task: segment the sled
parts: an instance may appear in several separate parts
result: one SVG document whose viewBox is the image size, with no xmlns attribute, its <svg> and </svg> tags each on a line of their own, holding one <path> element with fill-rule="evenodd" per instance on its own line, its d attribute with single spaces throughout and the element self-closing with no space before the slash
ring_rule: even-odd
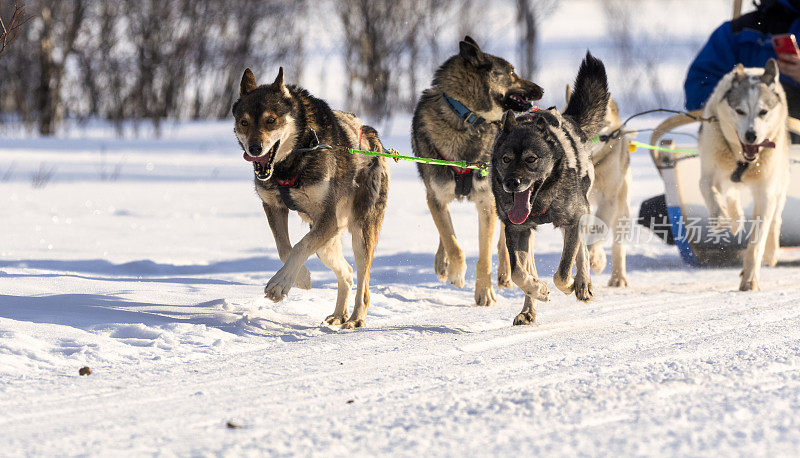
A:
<svg viewBox="0 0 800 458">
<path fill-rule="evenodd" d="M 757 222 L 747 221 L 744 230 L 735 235 L 726 230 L 721 232 L 710 230 L 713 225 L 700 190 L 700 159 L 698 154 L 651 150 L 651 157 L 664 182 L 666 210 L 663 231 L 669 231 L 667 235 L 661 234 L 665 240 L 672 239 L 677 247 L 684 262 L 694 266 L 723 266 L 741 264 L 743 252 L 747 245 L 748 237 Z M 800 247 L 800 144 L 790 145 L 790 183 L 785 207 L 782 214 L 783 220 L 780 237 L 780 248 Z M 675 145 L 671 139 L 662 139 L 670 130 L 695 122 L 701 114 L 701 109 L 686 115 L 676 115 L 662 122 L 652 133 L 650 144 L 678 150 L 690 149 L 697 150 L 696 145 Z M 742 189 L 741 196 L 745 217 L 750 221 L 752 213 L 752 199 L 748 190 Z M 800 120 L 790 118 L 788 124 L 790 132 L 800 134 Z M 639 215 L 645 212 L 644 203 Z M 651 229 L 660 229 L 651 225 Z"/>
</svg>

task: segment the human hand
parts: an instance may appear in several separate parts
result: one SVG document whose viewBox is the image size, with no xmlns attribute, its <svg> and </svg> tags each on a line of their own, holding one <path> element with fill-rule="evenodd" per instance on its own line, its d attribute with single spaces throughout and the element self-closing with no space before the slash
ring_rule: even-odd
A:
<svg viewBox="0 0 800 458">
<path fill-rule="evenodd" d="M 778 64 L 780 73 L 788 76 L 800 84 L 800 56 L 790 53 L 782 53 L 778 55 Z"/>
</svg>

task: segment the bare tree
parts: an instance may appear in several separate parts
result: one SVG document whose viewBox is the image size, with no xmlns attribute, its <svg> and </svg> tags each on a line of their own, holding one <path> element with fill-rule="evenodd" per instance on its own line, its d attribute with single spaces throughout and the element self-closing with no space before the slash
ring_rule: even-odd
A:
<svg viewBox="0 0 800 458">
<path fill-rule="evenodd" d="M 23 3 L 15 2 L 11 16 L 7 21 L 4 21 L 0 14 L 0 57 L 5 50 L 18 36 L 21 26 L 31 18 L 25 15 L 25 8 Z M 2 6 L 3 2 L 0 0 L 0 13 L 1 15 L 3 10 Z"/>
</svg>

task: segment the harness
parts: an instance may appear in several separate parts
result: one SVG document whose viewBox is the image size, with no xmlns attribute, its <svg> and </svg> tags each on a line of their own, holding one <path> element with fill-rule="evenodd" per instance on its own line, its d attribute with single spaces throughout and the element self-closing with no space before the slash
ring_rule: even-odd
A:
<svg viewBox="0 0 800 458">
<path fill-rule="evenodd" d="M 474 170 L 451 165 L 450 167 L 453 173 L 453 177 L 455 182 L 455 192 L 457 196 L 465 197 L 469 195 L 472 189 L 473 185 Z M 438 155 L 444 160 L 449 161 L 439 150 L 439 149 L 434 146 L 434 148 Z"/>
</svg>

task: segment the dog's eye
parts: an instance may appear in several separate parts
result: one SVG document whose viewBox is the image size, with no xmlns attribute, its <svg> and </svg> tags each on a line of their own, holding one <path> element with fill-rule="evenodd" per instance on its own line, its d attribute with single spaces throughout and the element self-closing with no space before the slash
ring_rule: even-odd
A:
<svg viewBox="0 0 800 458">
<path fill-rule="evenodd" d="M 511 162 L 511 157 L 507 156 L 503 156 L 502 159 L 503 162 L 506 163 L 506 164 Z"/>
<path fill-rule="evenodd" d="M 530 164 L 534 163 L 539 158 L 535 156 L 528 156 L 525 161 Z"/>
<path fill-rule="evenodd" d="M 769 112 L 765 109 L 763 109 L 758 112 L 759 117 L 763 117 Z"/>
<path fill-rule="evenodd" d="M 248 121 L 243 119 L 243 120 L 240 121 L 240 125 L 243 127 L 247 127 L 249 125 Z"/>
<path fill-rule="evenodd" d="M 746 114 L 745 111 L 739 108 L 738 107 L 735 111 L 736 113 L 740 115 L 744 115 Z"/>
<path fill-rule="evenodd" d="M 271 124 L 275 122 L 276 120 L 276 118 L 272 116 L 271 116 L 267 118 L 266 121 L 267 124 Z"/>
</svg>

